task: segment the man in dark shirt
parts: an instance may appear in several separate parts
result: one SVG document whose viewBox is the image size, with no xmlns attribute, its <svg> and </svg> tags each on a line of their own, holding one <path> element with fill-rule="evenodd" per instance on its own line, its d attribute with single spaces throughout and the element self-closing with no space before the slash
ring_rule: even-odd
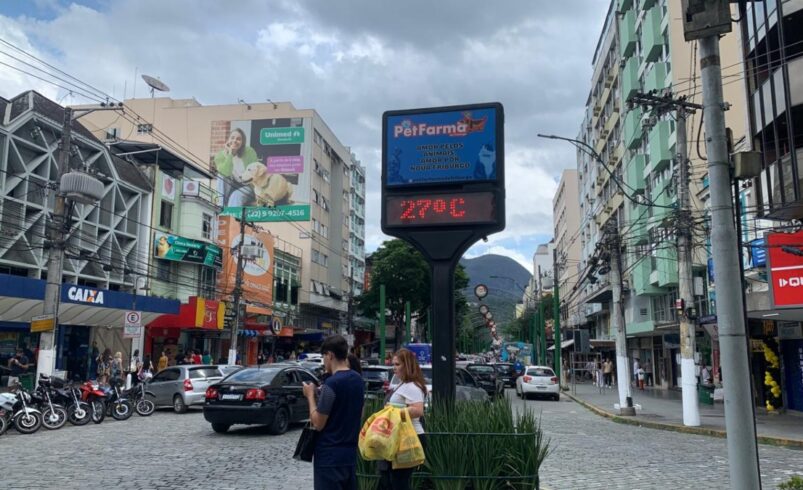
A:
<svg viewBox="0 0 803 490">
<path fill-rule="evenodd" d="M 8 386 L 11 386 L 19 382 L 19 376 L 27 371 L 29 367 L 29 358 L 25 355 L 22 347 L 17 347 L 15 356 L 10 359 L 7 366 L 10 368 L 10 375 L 8 379 Z"/>
<path fill-rule="evenodd" d="M 321 348 L 325 371 L 330 374 L 322 386 L 316 400 L 316 387 L 310 383 L 304 383 L 304 394 L 308 401 L 311 423 L 320 433 L 316 443 L 313 460 L 314 482 L 314 490 L 357 490 L 356 469 L 357 448 L 364 395 L 364 384 L 360 375 L 350 369 L 348 359 L 348 344 L 341 335 L 332 335 L 325 339 Z"/>
</svg>

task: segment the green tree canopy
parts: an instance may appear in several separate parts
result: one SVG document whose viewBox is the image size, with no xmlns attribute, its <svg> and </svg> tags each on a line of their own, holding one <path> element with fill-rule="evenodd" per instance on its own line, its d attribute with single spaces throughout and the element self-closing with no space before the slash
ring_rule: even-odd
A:
<svg viewBox="0 0 803 490">
<path fill-rule="evenodd" d="M 423 255 L 405 241 L 394 239 L 385 242 L 372 256 L 371 288 L 356 299 L 356 305 L 361 314 L 370 317 L 377 317 L 379 313 L 379 285 L 384 283 L 386 291 L 386 312 L 391 321 L 398 326 L 404 325 L 405 302 L 411 302 L 411 311 L 414 316 L 425 316 L 430 303 L 431 281 L 431 270 Z M 460 291 L 468 286 L 469 279 L 463 267 L 459 265 L 455 274 L 455 294 L 457 318 L 461 318 L 467 307 L 466 299 Z M 401 343 L 400 328 L 396 328 L 394 349 L 398 349 Z"/>
</svg>

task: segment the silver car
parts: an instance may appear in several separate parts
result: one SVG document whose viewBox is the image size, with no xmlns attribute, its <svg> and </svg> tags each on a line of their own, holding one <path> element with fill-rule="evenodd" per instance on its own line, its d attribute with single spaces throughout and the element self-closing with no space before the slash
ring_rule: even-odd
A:
<svg viewBox="0 0 803 490">
<path fill-rule="evenodd" d="M 489 399 L 487 392 L 481 388 L 472 374 L 468 372 L 465 368 L 457 367 L 455 374 L 456 389 L 455 390 L 455 401 L 488 401 Z M 425 405 L 429 406 L 432 392 L 432 365 L 424 365 L 420 368 L 425 379 L 427 391 L 427 398 L 425 401 Z M 388 392 L 391 393 L 402 383 L 398 376 L 394 374 L 389 384 L 389 388 Z"/>
<path fill-rule="evenodd" d="M 157 407 L 164 406 L 172 406 L 175 413 L 185 413 L 189 406 L 197 405 L 201 406 L 204 404 L 206 391 L 209 386 L 223 379 L 224 375 L 223 371 L 220 367 L 213 365 L 182 365 L 169 367 L 157 373 L 146 385 L 146 390 L 153 394 L 151 399 Z"/>
</svg>

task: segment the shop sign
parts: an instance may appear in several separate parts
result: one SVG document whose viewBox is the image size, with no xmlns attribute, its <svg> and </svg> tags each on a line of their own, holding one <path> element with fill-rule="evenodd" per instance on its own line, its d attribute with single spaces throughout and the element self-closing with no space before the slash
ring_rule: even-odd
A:
<svg viewBox="0 0 803 490">
<path fill-rule="evenodd" d="M 104 305 L 104 295 L 103 291 L 80 287 L 73 286 L 68 288 L 67 293 L 67 297 L 74 302 L 85 303 L 90 303 L 100 305 Z"/>
<path fill-rule="evenodd" d="M 750 264 L 751 268 L 762 267 L 766 266 L 767 260 L 767 250 L 764 238 L 759 238 L 749 242 L 750 244 L 750 254 L 751 260 Z"/>
<path fill-rule="evenodd" d="M 163 233 L 157 231 L 154 235 L 153 253 L 155 257 L 160 259 L 197 264 L 202 264 L 206 266 L 220 268 L 222 267 L 222 251 L 219 246 L 200 241 Z"/>
<path fill-rule="evenodd" d="M 31 333 L 44 332 L 48 332 L 54 330 L 55 320 L 54 315 L 50 314 L 51 315 L 44 315 L 36 316 L 32 317 L 30 326 L 31 330 L 30 329 Z"/>
<path fill-rule="evenodd" d="M 794 233 L 771 233 L 767 235 L 768 264 L 770 288 L 773 308 L 788 308 L 803 307 L 803 245 L 803 231 Z"/>
</svg>

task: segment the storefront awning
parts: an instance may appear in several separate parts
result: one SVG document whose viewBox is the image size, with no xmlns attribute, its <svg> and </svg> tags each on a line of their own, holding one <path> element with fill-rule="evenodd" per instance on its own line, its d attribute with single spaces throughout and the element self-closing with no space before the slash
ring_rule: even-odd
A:
<svg viewBox="0 0 803 490">
<path fill-rule="evenodd" d="M 561 344 L 561 350 L 571 346 L 574 344 L 574 339 L 570 339 L 570 340 L 563 341 Z M 554 351 L 554 346 L 555 345 L 551 346 L 546 350 L 550 351 Z"/>
<path fill-rule="evenodd" d="M 224 325 L 225 306 L 222 302 L 196 297 L 194 296 L 189 298 L 187 303 L 181 304 L 179 310 L 178 314 L 166 315 L 162 315 L 147 324 L 147 328 L 172 328 L 189 329 L 222 330 Z"/>
<path fill-rule="evenodd" d="M 178 313 L 179 301 L 131 294 L 118 291 L 105 290 L 72 284 L 62 284 L 58 320 L 60 324 L 70 325 L 123 327 L 125 311 L 136 310 L 142 312 L 142 322 L 146 323 L 165 313 Z M 43 302 L 45 294 L 46 281 L 19 276 L 0 274 L 0 322 L 17 322 L 29 324 L 33 316 L 43 315 Z"/>
</svg>

